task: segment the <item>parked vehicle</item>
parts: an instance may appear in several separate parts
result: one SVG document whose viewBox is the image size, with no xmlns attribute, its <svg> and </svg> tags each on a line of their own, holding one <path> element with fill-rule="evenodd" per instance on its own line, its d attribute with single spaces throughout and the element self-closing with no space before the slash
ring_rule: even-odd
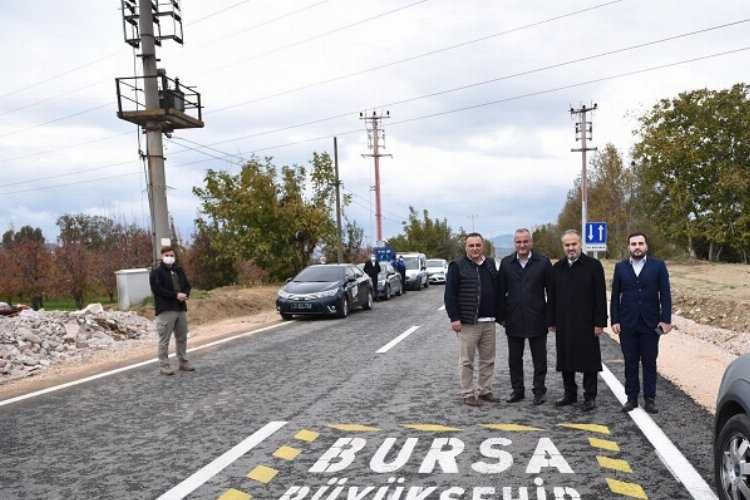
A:
<svg viewBox="0 0 750 500">
<path fill-rule="evenodd" d="M 400 273 L 387 261 L 379 261 L 381 270 L 378 276 L 377 290 L 376 299 L 380 299 L 389 300 L 393 295 L 401 296 L 404 290 L 404 286 L 402 282 Z M 357 264 L 357 268 L 364 271 L 364 264 L 362 263 Z"/>
<path fill-rule="evenodd" d="M 423 253 L 413 252 L 409 252 L 407 253 L 399 253 L 398 256 L 403 257 L 406 267 L 406 281 L 405 285 L 407 289 L 420 290 L 429 286 L 428 276 L 426 269 L 426 257 Z"/>
<path fill-rule="evenodd" d="M 276 304 L 277 308 L 283 319 L 290 319 L 294 316 L 335 315 L 341 318 L 347 317 L 352 309 L 359 307 L 368 310 L 372 309 L 374 298 L 373 286 L 368 276 L 354 265 L 348 264 L 310 265 L 288 282 L 279 290 Z"/>
<path fill-rule="evenodd" d="M 727 367 L 718 392 L 714 425 L 714 439 L 713 443 L 715 481 L 719 496 L 723 500 L 750 499 L 750 354 L 745 354 L 734 361 Z"/>
<path fill-rule="evenodd" d="M 445 283 L 448 268 L 448 264 L 447 260 L 443 259 L 428 259 L 426 262 L 426 270 L 428 275 L 428 279 L 429 283 Z"/>
</svg>

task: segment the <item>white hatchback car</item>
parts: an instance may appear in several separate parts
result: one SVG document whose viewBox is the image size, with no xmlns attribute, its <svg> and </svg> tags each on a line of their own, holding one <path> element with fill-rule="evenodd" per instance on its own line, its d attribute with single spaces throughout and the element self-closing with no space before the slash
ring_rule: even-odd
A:
<svg viewBox="0 0 750 500">
<path fill-rule="evenodd" d="M 447 260 L 443 259 L 428 259 L 426 262 L 426 268 L 428 279 L 430 283 L 445 283 L 448 268 L 448 264 Z"/>
</svg>

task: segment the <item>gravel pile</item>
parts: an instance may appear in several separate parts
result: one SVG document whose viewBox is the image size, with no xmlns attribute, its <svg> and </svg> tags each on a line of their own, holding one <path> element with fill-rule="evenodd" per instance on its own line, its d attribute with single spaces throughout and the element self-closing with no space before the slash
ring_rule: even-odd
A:
<svg viewBox="0 0 750 500">
<path fill-rule="evenodd" d="M 156 335 L 153 322 L 132 312 L 105 311 L 100 304 L 91 304 L 82 310 L 71 312 L 51 312 L 26 310 L 14 317 L 0 317 L 0 382 L 35 375 L 56 363 L 75 358 L 82 359 L 95 350 L 111 350 L 127 347 L 127 340 L 140 339 Z"/>
</svg>

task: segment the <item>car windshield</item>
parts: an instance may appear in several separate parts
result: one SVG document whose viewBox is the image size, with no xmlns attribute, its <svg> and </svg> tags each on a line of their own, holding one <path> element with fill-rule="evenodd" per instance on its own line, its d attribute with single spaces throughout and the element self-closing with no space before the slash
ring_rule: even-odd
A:
<svg viewBox="0 0 750 500">
<path fill-rule="evenodd" d="M 444 267 L 445 261 L 440 259 L 436 259 L 438 260 L 427 260 L 426 265 L 426 267 L 431 268 L 439 268 Z"/>
<path fill-rule="evenodd" d="M 404 260 L 406 268 L 407 269 L 419 269 L 419 259 L 416 257 L 405 257 Z"/>
<path fill-rule="evenodd" d="M 303 270 L 295 277 L 293 281 L 298 282 L 333 282 L 342 280 L 344 276 L 344 268 L 339 266 L 312 266 Z"/>
</svg>

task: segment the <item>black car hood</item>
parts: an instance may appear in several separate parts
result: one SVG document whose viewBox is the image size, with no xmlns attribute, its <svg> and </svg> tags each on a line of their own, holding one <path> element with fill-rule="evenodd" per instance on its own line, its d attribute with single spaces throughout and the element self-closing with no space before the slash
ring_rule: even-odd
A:
<svg viewBox="0 0 750 500">
<path fill-rule="evenodd" d="M 293 293 L 302 294 L 318 292 L 334 289 L 342 285 L 341 281 L 333 282 L 297 282 L 293 281 L 288 283 L 284 286 L 283 290 L 289 293 Z"/>
</svg>

